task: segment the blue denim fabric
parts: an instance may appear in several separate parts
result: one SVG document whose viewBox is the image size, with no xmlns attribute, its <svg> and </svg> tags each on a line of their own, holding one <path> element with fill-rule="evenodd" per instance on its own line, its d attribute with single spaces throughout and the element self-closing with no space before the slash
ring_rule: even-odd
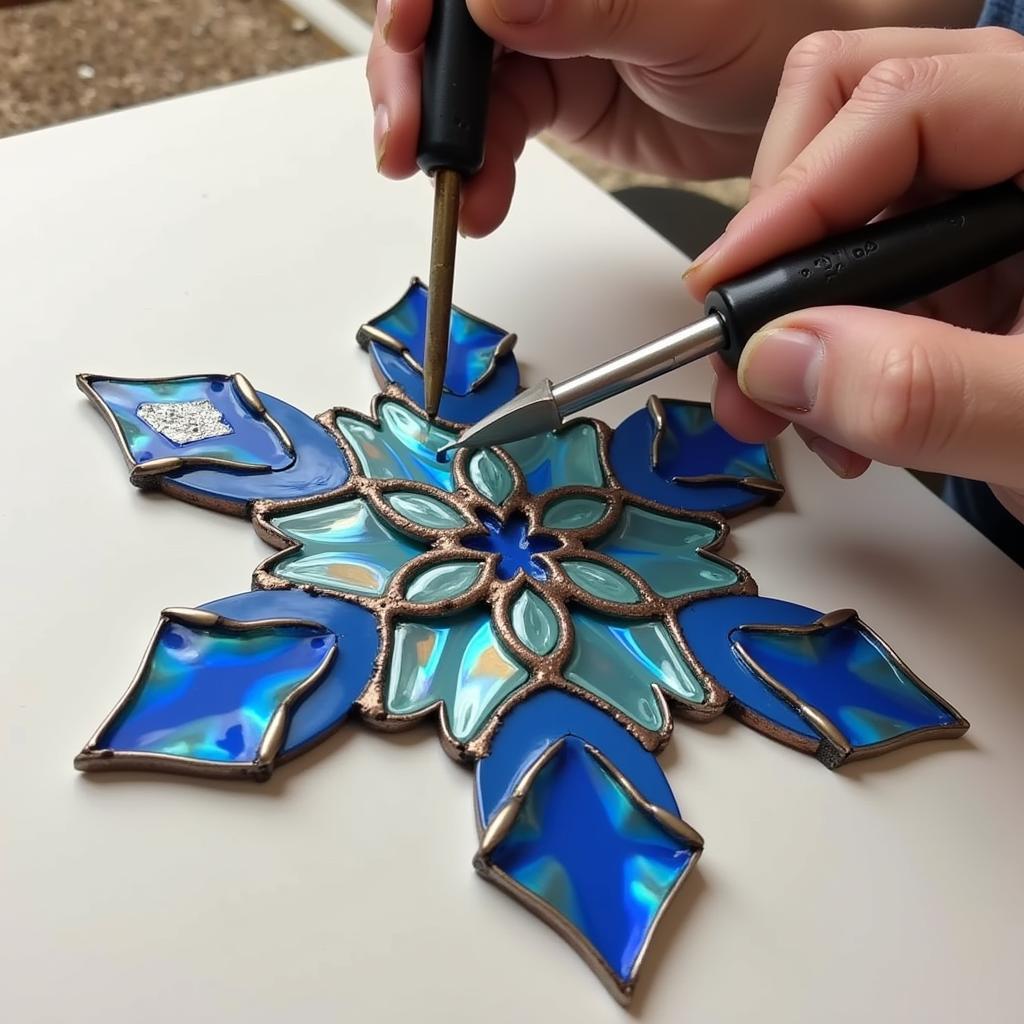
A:
<svg viewBox="0 0 1024 1024">
<path fill-rule="evenodd" d="M 987 0 L 978 25 L 985 26 L 989 25 L 1010 28 L 1024 33 L 1024 0 Z"/>
</svg>

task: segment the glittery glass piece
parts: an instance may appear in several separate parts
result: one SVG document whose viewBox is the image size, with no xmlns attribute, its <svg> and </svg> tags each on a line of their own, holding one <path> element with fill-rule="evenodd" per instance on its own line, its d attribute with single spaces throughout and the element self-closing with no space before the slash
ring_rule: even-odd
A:
<svg viewBox="0 0 1024 1024">
<path fill-rule="evenodd" d="M 441 530 L 456 529 L 467 525 L 466 519 L 453 508 L 430 496 L 413 492 L 387 494 L 385 500 L 395 511 L 417 525 L 427 528 Z"/>
<path fill-rule="evenodd" d="M 229 424 L 225 422 L 221 413 L 206 399 L 185 402 L 141 403 L 136 412 L 141 420 L 175 444 L 183 445 L 233 433 Z"/>
<path fill-rule="evenodd" d="M 487 532 L 481 536 L 469 536 L 462 539 L 463 545 L 473 550 L 498 556 L 497 575 L 500 580 L 511 580 L 517 573 L 522 572 L 536 580 L 547 580 L 548 571 L 537 556 L 557 549 L 561 544 L 555 538 L 541 534 L 529 535 L 527 521 L 521 516 L 513 516 L 503 522 L 485 514 L 481 519 L 481 524 Z"/>
<path fill-rule="evenodd" d="M 640 594 L 630 581 L 614 570 L 598 562 L 578 560 L 567 560 L 562 562 L 562 567 L 573 582 L 587 592 L 600 600 L 615 602 L 621 604 L 632 604 L 640 601 Z"/>
<path fill-rule="evenodd" d="M 495 350 L 508 333 L 453 306 L 444 385 L 447 390 L 459 396 L 469 395 L 491 371 L 496 357 Z M 425 347 L 427 288 L 421 281 L 415 279 L 401 300 L 385 313 L 369 322 L 369 326 L 387 335 L 407 352 L 419 367 L 423 367 Z M 364 339 L 371 344 L 377 344 L 369 334 Z"/>
<path fill-rule="evenodd" d="M 482 563 L 470 562 L 452 562 L 429 567 L 413 577 L 406 590 L 406 599 L 415 603 L 424 604 L 453 599 L 468 591 L 479 580 L 483 567 Z"/>
<path fill-rule="evenodd" d="M 533 781 L 511 828 L 490 856 L 490 862 L 517 885 L 551 909 L 598 953 L 605 968 L 621 986 L 632 982 L 642 953 L 662 910 L 698 851 L 668 829 L 633 798 L 617 779 L 574 737 L 569 737 Z"/>
<path fill-rule="evenodd" d="M 230 463 L 240 470 L 284 470 L 293 464 L 294 456 L 274 430 L 244 402 L 233 380 L 223 375 L 192 376 L 163 380 L 124 380 L 87 375 L 80 379 L 96 396 L 111 416 L 134 465 L 141 465 L 163 458 L 186 458 L 192 461 L 213 460 Z M 190 436 L 191 426 L 196 426 L 204 436 Z M 211 429 L 219 421 L 223 429 Z"/>
<path fill-rule="evenodd" d="M 665 399 L 661 403 L 664 420 L 664 428 L 655 446 L 656 423 L 649 409 L 640 409 L 624 421 L 614 432 L 609 454 L 613 471 L 625 489 L 672 507 L 700 511 L 718 511 L 725 515 L 732 515 L 762 504 L 776 501 L 781 494 L 766 446 L 738 441 L 718 426 L 708 404 Z M 700 479 L 724 477 L 729 479 Z"/>
<path fill-rule="evenodd" d="M 395 571 L 428 547 L 407 537 L 382 520 L 364 499 L 357 498 L 280 516 L 271 520 L 272 524 L 291 540 L 301 545 L 300 551 L 285 556 L 273 567 L 276 575 L 299 584 L 308 584 L 352 594 L 382 595 Z"/>
<path fill-rule="evenodd" d="M 514 485 L 512 474 L 501 460 L 491 451 L 485 449 L 472 454 L 469 463 L 469 474 L 472 484 L 481 495 L 493 503 L 499 505 L 507 499 L 512 492 Z"/>
<path fill-rule="evenodd" d="M 571 613 L 576 633 L 574 652 L 565 671 L 566 677 L 617 708 L 647 730 L 660 730 L 665 723 L 654 693 L 655 685 L 676 699 L 692 704 L 702 704 L 706 700 L 703 687 L 682 657 L 676 644 L 663 624 L 655 621 L 637 622 L 617 619 L 594 612 L 577 609 Z"/>
<path fill-rule="evenodd" d="M 545 600 L 532 590 L 527 587 L 512 604 L 511 615 L 512 625 L 520 641 L 529 649 L 539 656 L 548 655 L 557 643 L 560 631 L 557 617 Z"/>
<path fill-rule="evenodd" d="M 385 400 L 378 407 L 380 426 L 374 426 L 353 415 L 341 414 L 336 419 L 338 429 L 354 450 L 365 475 L 373 479 L 405 479 L 433 485 L 445 490 L 454 491 L 450 462 L 437 460 L 437 451 L 454 439 L 456 435 L 428 421 L 398 402 Z"/>
<path fill-rule="evenodd" d="M 586 497 L 562 498 L 552 503 L 544 512 L 543 525 L 553 529 L 583 529 L 597 524 L 608 511 L 608 503 L 602 500 Z"/>
<path fill-rule="evenodd" d="M 626 729 L 594 704 L 561 690 L 547 688 L 512 708 L 505 717 L 492 743 L 489 755 L 477 762 L 476 777 L 478 819 L 486 825 L 490 823 L 496 811 L 508 801 L 524 774 L 547 749 L 563 736 L 572 734 L 602 752 L 648 801 L 678 816 L 679 811 L 670 787 L 656 759 Z"/>
<path fill-rule="evenodd" d="M 474 609 L 455 617 L 427 622 L 400 622 L 395 626 L 393 650 L 387 676 L 387 706 L 389 711 L 401 715 L 415 714 L 441 702 L 451 735 L 459 742 L 469 742 L 479 731 L 496 708 L 527 680 L 527 673 L 500 644 L 487 611 Z"/>
<path fill-rule="evenodd" d="M 262 740 L 276 711 L 296 689 L 308 681 L 334 650 L 336 639 L 324 628 L 301 625 L 285 625 L 242 631 L 223 624 L 204 629 L 170 620 L 162 625 L 139 687 L 127 705 L 98 739 L 97 747 L 197 759 L 210 762 L 254 762 L 257 758 Z"/>
<path fill-rule="evenodd" d="M 528 490 L 535 495 L 563 486 L 587 486 L 600 487 L 604 485 L 604 475 L 602 470 L 596 430 L 591 423 L 581 422 L 572 424 L 555 432 L 520 440 L 504 446 L 505 450 L 520 466 L 526 478 Z"/>
<path fill-rule="evenodd" d="M 734 571 L 700 555 L 699 548 L 713 544 L 718 535 L 715 528 L 679 517 L 671 517 L 626 503 L 618 523 L 600 542 L 592 545 L 594 550 L 615 559 L 638 574 L 659 594 L 665 597 L 674 597 L 734 585 L 739 579 Z"/>
</svg>

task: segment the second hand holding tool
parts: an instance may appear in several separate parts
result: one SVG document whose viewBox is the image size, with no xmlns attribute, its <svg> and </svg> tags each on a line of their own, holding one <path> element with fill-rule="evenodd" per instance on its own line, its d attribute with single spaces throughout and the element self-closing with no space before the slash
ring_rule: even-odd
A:
<svg viewBox="0 0 1024 1024">
<path fill-rule="evenodd" d="M 964 194 L 946 202 L 868 226 L 809 246 L 713 289 L 705 299 L 705 316 L 695 323 L 610 360 L 556 385 L 549 380 L 526 390 L 464 432 L 442 451 L 464 446 L 477 448 L 505 443 L 557 429 L 565 417 L 716 351 L 734 369 L 750 336 L 780 316 L 815 306 L 854 305 L 893 309 L 908 304 L 1024 250 L 1024 191 L 1011 182 Z"/>
<path fill-rule="evenodd" d="M 483 162 L 494 42 L 474 23 L 464 0 L 435 0 L 423 56 L 421 123 L 418 144 L 418 166 L 434 179 L 434 208 L 426 319 L 424 363 L 424 406 L 430 418 L 437 414 L 444 385 L 450 330 L 457 236 L 462 180 L 478 172 Z"/>
</svg>

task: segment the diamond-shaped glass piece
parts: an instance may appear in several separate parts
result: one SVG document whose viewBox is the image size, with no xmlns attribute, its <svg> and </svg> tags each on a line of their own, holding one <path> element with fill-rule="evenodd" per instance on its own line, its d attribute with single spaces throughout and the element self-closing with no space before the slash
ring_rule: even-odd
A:
<svg viewBox="0 0 1024 1024">
<path fill-rule="evenodd" d="M 580 739 L 570 734 L 549 747 L 528 770 L 483 835 L 476 865 L 479 872 L 511 893 L 572 940 L 623 1002 L 630 998 L 642 958 L 658 920 L 702 850 L 702 839 L 671 810 L 650 804 L 606 756 Z"/>
</svg>

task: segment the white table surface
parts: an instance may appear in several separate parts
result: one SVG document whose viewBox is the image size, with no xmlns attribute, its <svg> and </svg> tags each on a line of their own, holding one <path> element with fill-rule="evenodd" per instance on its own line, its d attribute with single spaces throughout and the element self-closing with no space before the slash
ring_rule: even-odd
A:
<svg viewBox="0 0 1024 1024">
<path fill-rule="evenodd" d="M 2 823 L 0 994 L 9 1022 L 106 1021 L 618 1021 L 625 1017 L 587 967 L 551 930 L 473 873 L 472 776 L 444 756 L 430 726 L 391 738 L 354 724 L 261 787 L 141 775 L 79 776 L 71 760 L 130 680 L 162 606 L 192 605 L 248 589 L 251 569 L 267 551 L 246 523 L 132 489 L 112 434 L 73 385 L 76 370 L 133 375 L 244 371 L 257 386 L 314 413 L 337 403 L 365 409 L 375 387 L 354 328 L 397 298 L 411 273 L 426 273 L 430 196 L 425 182 L 390 184 L 375 177 L 362 67 L 345 61 L 0 142 L 0 351 L 6 388 L 2 405 L 4 582 L 0 592 Z M 724 717 L 704 728 L 680 724 L 662 760 L 687 820 L 706 836 L 706 854 L 659 932 L 633 1011 L 649 1022 L 1018 1021 L 1023 924 L 1024 692 L 1020 668 L 1024 574 L 905 473 L 876 467 L 860 482 L 839 482 L 789 437 L 779 459 L 791 495 L 777 511 L 742 518 L 726 552 L 752 570 L 764 594 L 828 609 L 853 605 L 974 725 L 964 741 L 920 746 L 834 773 Z M 515 211 L 496 237 L 462 245 L 456 300 L 519 333 L 525 377 L 564 374 L 690 318 L 677 252 L 538 145 L 523 158 Z M 659 383 L 660 393 L 705 398 L 709 372 L 699 366 Z M 644 397 L 636 394 L 611 403 L 612 424 Z"/>
</svg>

